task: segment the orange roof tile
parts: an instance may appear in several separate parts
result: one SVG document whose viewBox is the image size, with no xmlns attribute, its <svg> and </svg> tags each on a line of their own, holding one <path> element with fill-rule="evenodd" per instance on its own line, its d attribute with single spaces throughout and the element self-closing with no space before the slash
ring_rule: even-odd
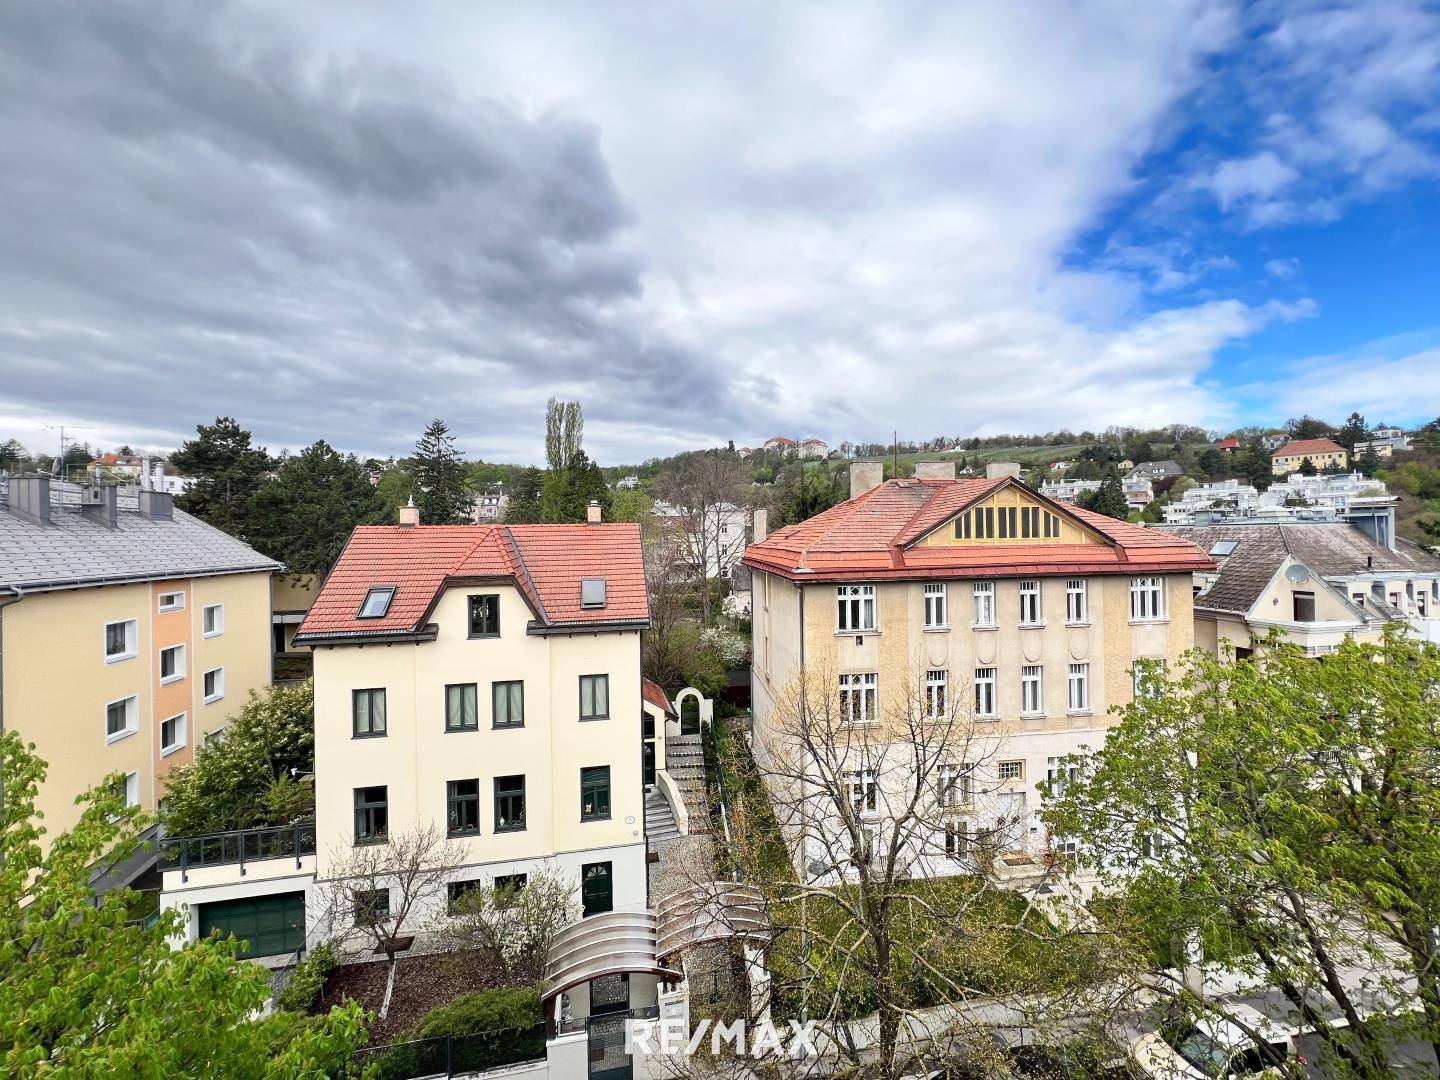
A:
<svg viewBox="0 0 1440 1080">
<path fill-rule="evenodd" d="M 647 677 L 642 677 L 642 695 L 646 701 L 659 708 L 667 715 L 672 717 L 678 715 L 662 688 L 655 682 Z"/>
<path fill-rule="evenodd" d="M 1345 452 L 1343 447 L 1331 439 L 1318 439 L 1298 440 L 1287 442 L 1272 453 L 1272 457 L 1281 457 L 1315 455 L 1341 453 Z"/>
</svg>

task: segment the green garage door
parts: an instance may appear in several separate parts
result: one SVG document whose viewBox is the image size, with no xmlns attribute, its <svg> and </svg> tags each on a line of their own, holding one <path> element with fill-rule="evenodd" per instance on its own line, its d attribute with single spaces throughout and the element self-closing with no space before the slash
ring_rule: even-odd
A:
<svg viewBox="0 0 1440 1080">
<path fill-rule="evenodd" d="M 273 955 L 293 952 L 303 944 L 305 933 L 304 892 L 297 892 L 206 904 L 199 908 L 199 934 L 203 938 L 218 930 L 222 936 L 232 935 L 249 943 L 245 956 L 252 957 Z"/>
</svg>

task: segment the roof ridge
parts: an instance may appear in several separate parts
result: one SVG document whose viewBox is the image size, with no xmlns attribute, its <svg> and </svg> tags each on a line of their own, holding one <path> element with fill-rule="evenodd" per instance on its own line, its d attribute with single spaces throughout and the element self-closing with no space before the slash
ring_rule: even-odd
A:
<svg viewBox="0 0 1440 1080">
<path fill-rule="evenodd" d="M 535 585 L 526 561 L 515 538 L 508 525 L 495 526 L 504 535 L 516 562 L 524 576 L 525 590 L 533 596 L 542 621 L 548 625 L 553 621 L 545 608 L 543 599 Z"/>
</svg>

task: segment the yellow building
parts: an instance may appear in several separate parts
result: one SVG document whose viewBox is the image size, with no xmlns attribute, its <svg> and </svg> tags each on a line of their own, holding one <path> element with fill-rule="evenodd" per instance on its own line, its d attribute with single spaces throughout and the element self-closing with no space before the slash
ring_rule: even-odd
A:
<svg viewBox="0 0 1440 1080">
<path fill-rule="evenodd" d="M 1342 470 L 1348 467 L 1349 456 L 1344 448 L 1330 439 L 1291 440 L 1272 452 L 1272 473 L 1278 477 L 1299 471 L 1308 460 L 1317 472 L 1332 469 Z"/>
<path fill-rule="evenodd" d="M 115 486 L 53 485 L 48 476 L 9 477 L 0 511 L 0 729 L 19 731 L 49 767 L 37 804 L 51 837 L 79 819 L 75 798 L 113 773 L 122 776 L 128 802 L 154 810 L 163 797 L 167 775 L 178 765 L 191 761 L 196 747 L 215 735 L 251 690 L 270 685 L 270 575 L 278 565 L 237 540 L 173 508 L 170 494 L 147 490 L 121 496 Z M 126 869 L 133 874 L 145 868 L 143 860 Z"/>
</svg>

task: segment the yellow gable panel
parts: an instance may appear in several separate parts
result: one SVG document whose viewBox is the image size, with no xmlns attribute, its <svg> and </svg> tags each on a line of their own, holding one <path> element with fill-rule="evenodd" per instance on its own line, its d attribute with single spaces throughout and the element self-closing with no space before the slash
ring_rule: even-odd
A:
<svg viewBox="0 0 1440 1080">
<path fill-rule="evenodd" d="M 1097 533 L 1067 515 L 1056 512 L 1017 487 L 1006 487 L 982 500 L 932 531 L 920 541 L 920 546 L 962 546 L 980 544 L 1012 545 L 1017 544 L 1106 544 L 1105 540 Z"/>
</svg>

